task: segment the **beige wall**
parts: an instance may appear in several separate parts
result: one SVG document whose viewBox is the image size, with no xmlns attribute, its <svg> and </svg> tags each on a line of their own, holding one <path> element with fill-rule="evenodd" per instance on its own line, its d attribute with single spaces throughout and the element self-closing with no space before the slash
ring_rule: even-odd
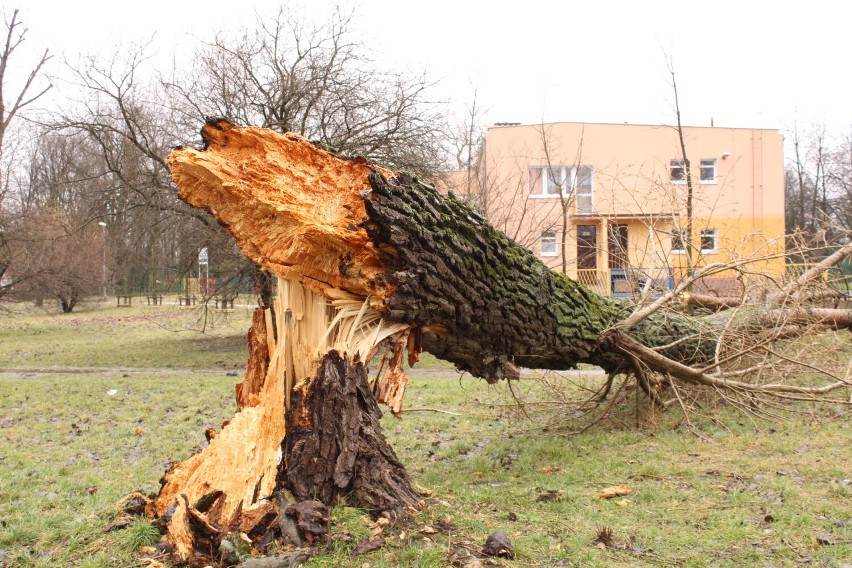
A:
<svg viewBox="0 0 852 568">
<path fill-rule="evenodd" d="M 599 268 L 605 268 L 604 223 L 628 224 L 629 261 L 635 266 L 684 265 L 685 255 L 671 254 L 671 228 L 685 226 L 687 185 L 670 180 L 670 161 L 682 157 L 676 128 L 666 126 L 607 124 L 557 123 L 553 124 L 493 127 L 487 131 L 481 177 L 486 185 L 488 218 L 510 236 L 539 254 L 542 231 L 556 230 L 560 244 L 563 228 L 567 228 L 565 265 L 570 269 L 576 266 L 576 225 L 598 224 Z M 701 229 L 716 228 L 719 242 L 718 252 L 703 254 L 698 264 L 773 255 L 778 258 L 761 264 L 761 268 L 780 275 L 783 270 L 784 216 L 783 139 L 777 130 L 700 127 L 685 127 L 684 136 L 694 180 L 694 232 L 696 241 Z M 573 199 L 562 200 L 557 196 L 537 196 L 530 188 L 529 166 L 570 167 L 578 164 L 592 166 L 593 213 L 579 216 Z M 715 159 L 716 179 L 712 182 L 698 182 L 701 159 Z M 560 249 L 557 255 L 542 258 L 549 266 L 559 269 L 564 265 Z M 563 204 L 568 206 L 567 223 L 563 223 Z"/>
</svg>

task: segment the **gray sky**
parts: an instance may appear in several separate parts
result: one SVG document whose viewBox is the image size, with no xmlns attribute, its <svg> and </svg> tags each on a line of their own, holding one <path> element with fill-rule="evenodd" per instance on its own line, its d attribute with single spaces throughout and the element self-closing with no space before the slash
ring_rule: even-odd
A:
<svg viewBox="0 0 852 568">
<path fill-rule="evenodd" d="M 477 85 L 479 104 L 487 109 L 488 121 L 565 121 L 658 123 L 674 121 L 671 86 L 666 67 L 666 52 L 673 57 L 686 124 L 728 126 L 791 129 L 796 121 L 803 126 L 825 121 L 830 130 L 846 134 L 852 124 L 852 75 L 847 64 L 852 48 L 848 27 L 852 17 L 852 5 L 845 2 L 735 1 L 575 1 L 469 2 L 462 0 L 433 0 L 417 2 L 394 0 L 362 0 L 358 7 L 356 28 L 382 64 L 425 70 L 443 83 L 439 93 L 462 108 Z M 274 14 L 280 2 L 268 0 L 150 0 L 139 2 L 84 0 L 2 0 L 6 14 L 18 5 L 29 29 L 30 46 L 45 45 L 74 59 L 78 53 L 106 49 L 127 40 L 143 41 L 155 33 L 161 53 L 171 52 L 174 45 L 191 45 L 193 36 L 208 37 L 211 31 L 252 23 L 257 13 Z M 329 11 L 332 1 L 314 0 L 308 11 L 320 15 Z"/>
</svg>

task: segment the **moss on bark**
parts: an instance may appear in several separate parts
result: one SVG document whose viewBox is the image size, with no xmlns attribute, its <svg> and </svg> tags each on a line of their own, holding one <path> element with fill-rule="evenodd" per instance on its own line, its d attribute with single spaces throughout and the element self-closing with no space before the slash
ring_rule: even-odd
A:
<svg viewBox="0 0 852 568">
<path fill-rule="evenodd" d="M 626 363 L 621 353 L 612 349 L 604 332 L 628 315 L 634 306 L 626 301 L 599 296 L 564 275 L 548 269 L 531 251 L 516 243 L 454 197 L 439 195 L 433 188 L 404 173 L 390 179 L 375 169 L 369 177 L 372 193 L 364 198 L 368 219 L 361 223 L 378 249 L 386 270 L 385 276 L 396 290 L 386 301 L 386 318 L 424 328 L 423 349 L 456 364 L 461 369 L 491 381 L 515 374 L 514 366 L 550 369 L 569 369 L 582 362 L 599 365 L 612 373 Z M 692 336 L 666 352 L 681 361 L 704 360 L 712 354 L 712 345 L 694 322 L 668 315 L 656 315 L 642 322 L 631 333 L 649 346 L 661 346 Z"/>
</svg>

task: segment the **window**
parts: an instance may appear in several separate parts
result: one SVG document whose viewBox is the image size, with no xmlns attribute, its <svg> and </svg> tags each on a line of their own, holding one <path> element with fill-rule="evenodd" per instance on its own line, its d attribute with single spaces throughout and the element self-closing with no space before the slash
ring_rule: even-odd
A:
<svg viewBox="0 0 852 568">
<path fill-rule="evenodd" d="M 613 268 L 622 269 L 628 267 L 628 226 L 625 224 L 608 224 L 608 231 L 609 268 Z"/>
<path fill-rule="evenodd" d="M 718 231 L 714 228 L 710 228 L 701 230 L 701 253 L 716 253 L 718 250 Z"/>
<path fill-rule="evenodd" d="M 716 159 L 701 159 L 699 163 L 699 178 L 701 182 L 708 183 L 716 183 Z M 670 173 L 671 181 L 678 183 L 686 181 L 686 165 L 684 160 L 670 160 Z"/>
<path fill-rule="evenodd" d="M 590 214 L 594 212 L 593 201 L 592 178 L 592 168 L 588 166 L 579 166 L 576 170 L 576 178 L 575 182 L 576 192 L 576 210 L 577 214 Z"/>
<path fill-rule="evenodd" d="M 548 195 L 557 196 L 561 193 L 565 192 L 566 194 L 569 188 L 566 184 L 566 172 L 565 168 L 559 167 L 553 167 L 545 169 L 543 194 Z"/>
<path fill-rule="evenodd" d="M 541 256 L 558 256 L 557 239 L 556 231 L 546 231 L 541 234 Z"/>
<path fill-rule="evenodd" d="M 581 165 L 577 167 L 555 165 L 553 166 L 531 166 L 529 170 L 530 190 L 530 197 L 570 197 L 574 188 L 578 188 L 591 196 L 592 184 L 592 167 Z"/>
<path fill-rule="evenodd" d="M 700 162 L 700 180 L 703 182 L 716 182 L 716 159 L 701 159 Z"/>
<path fill-rule="evenodd" d="M 671 160 L 670 164 L 670 168 L 671 180 L 675 182 L 681 182 L 686 180 L 685 162 L 682 160 Z"/>
<path fill-rule="evenodd" d="M 575 186 L 580 189 L 592 190 L 592 169 L 590 166 L 586 166 L 580 165 L 576 170 L 576 181 Z"/>
<path fill-rule="evenodd" d="M 545 168 L 535 167 L 529 167 L 530 195 L 541 194 L 542 189 L 542 174 Z"/>
<path fill-rule="evenodd" d="M 672 228 L 672 238 L 671 249 L 672 253 L 681 254 L 686 253 L 687 247 L 689 240 L 686 231 L 678 228 Z"/>
<path fill-rule="evenodd" d="M 590 214 L 594 214 L 593 197 L 591 188 L 585 188 L 581 187 L 577 189 L 576 202 L 576 213 L 579 215 Z"/>
</svg>

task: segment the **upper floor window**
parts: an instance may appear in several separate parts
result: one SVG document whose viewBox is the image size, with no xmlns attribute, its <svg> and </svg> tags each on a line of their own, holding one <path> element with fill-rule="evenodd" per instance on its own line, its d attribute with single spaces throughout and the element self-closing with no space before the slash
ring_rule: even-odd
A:
<svg viewBox="0 0 852 568">
<path fill-rule="evenodd" d="M 670 165 L 670 170 L 671 180 L 675 182 L 685 181 L 686 177 L 685 164 L 684 160 L 671 160 Z"/>
<path fill-rule="evenodd" d="M 699 163 L 699 178 L 701 182 L 708 183 L 716 183 L 716 159 L 701 159 Z M 670 180 L 677 183 L 686 181 L 686 166 L 684 160 L 670 160 Z"/>
<path fill-rule="evenodd" d="M 567 179 L 570 177 L 570 172 L 566 172 L 566 168 L 561 167 L 544 168 L 543 177 L 544 182 L 543 187 L 543 194 L 557 196 L 561 193 L 566 193 L 570 186 L 566 186 Z"/>
<path fill-rule="evenodd" d="M 592 170 L 591 166 L 579 165 L 575 171 L 576 178 L 574 186 L 580 189 L 592 190 Z"/>
<path fill-rule="evenodd" d="M 700 180 L 703 182 L 716 182 L 716 159 L 700 159 Z"/>
<path fill-rule="evenodd" d="M 529 167 L 530 197 L 569 197 L 575 188 L 585 189 L 587 193 L 591 190 L 593 177 L 591 166 L 582 165 L 578 166 L 571 166 L 556 165 L 552 166 L 533 166 Z"/>
<path fill-rule="evenodd" d="M 555 231 L 549 230 L 551 231 L 546 231 L 541 234 L 541 256 L 558 256 L 557 235 Z"/>
</svg>

